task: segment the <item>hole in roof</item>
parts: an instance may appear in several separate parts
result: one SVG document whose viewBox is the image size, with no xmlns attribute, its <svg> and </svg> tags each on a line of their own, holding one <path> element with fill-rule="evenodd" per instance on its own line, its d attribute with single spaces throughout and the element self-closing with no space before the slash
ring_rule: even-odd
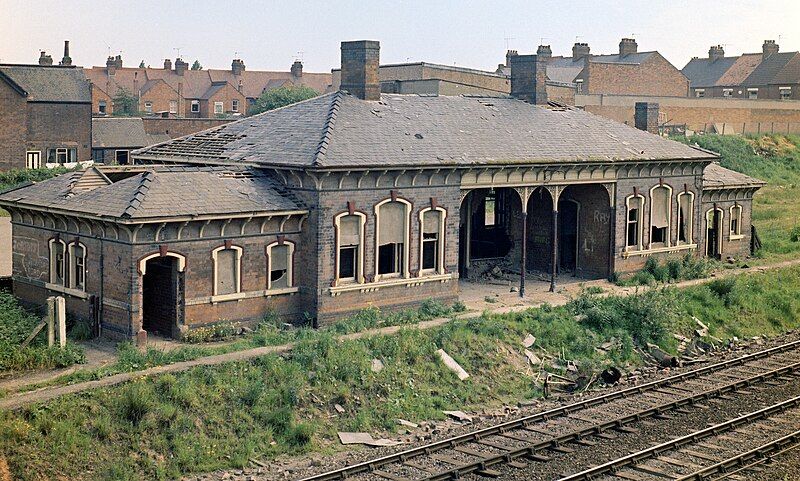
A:
<svg viewBox="0 0 800 481">
<path fill-rule="evenodd" d="M 415 138 L 419 139 L 423 139 L 424 138 L 422 134 L 418 133 L 416 133 L 415 136 Z"/>
</svg>

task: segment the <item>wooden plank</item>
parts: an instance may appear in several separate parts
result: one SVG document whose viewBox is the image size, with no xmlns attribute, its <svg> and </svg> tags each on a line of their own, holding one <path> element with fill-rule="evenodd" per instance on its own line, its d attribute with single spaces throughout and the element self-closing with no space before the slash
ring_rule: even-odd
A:
<svg viewBox="0 0 800 481">
<path fill-rule="evenodd" d="M 401 477 L 385 471 L 379 470 L 375 470 L 370 473 L 392 481 L 412 481 L 408 479 L 410 478 Z"/>
<path fill-rule="evenodd" d="M 627 471 L 621 471 L 613 474 L 614 476 L 618 477 L 632 481 L 645 481 L 645 478 L 642 477 L 633 473 L 625 472 Z"/>
<path fill-rule="evenodd" d="M 613 428 L 620 432 L 634 434 L 639 432 L 639 430 L 635 428 L 628 426 L 620 426 Z"/>
<path fill-rule="evenodd" d="M 698 458 L 713 462 L 717 464 L 720 460 L 703 453 L 689 449 L 682 449 L 678 451 L 680 452 Z"/>
<path fill-rule="evenodd" d="M 36 337 L 47 324 L 47 322 L 46 321 L 42 321 L 34 328 L 32 332 L 23 342 L 20 347 L 24 348 L 25 347 Z"/>
<path fill-rule="evenodd" d="M 701 468 L 703 466 L 684 459 L 680 460 L 667 456 L 662 456 L 656 459 L 668 464 L 673 465 L 677 467 L 687 467 L 693 469 Z"/>
<path fill-rule="evenodd" d="M 521 462 L 517 461 L 511 461 L 507 463 L 505 463 L 509 466 L 513 467 L 517 469 L 524 469 L 528 467 L 528 464 L 526 463 Z"/>
<path fill-rule="evenodd" d="M 454 466 L 459 466 L 464 463 L 444 454 L 433 453 L 431 457 L 438 460 Z"/>
<path fill-rule="evenodd" d="M 497 471 L 498 470 L 488 469 L 489 468 L 475 471 L 475 474 L 486 477 L 497 478 L 501 476 L 501 472 Z"/>
<path fill-rule="evenodd" d="M 594 434 L 594 436 L 607 440 L 613 440 L 617 438 L 617 435 L 607 432 L 601 432 Z"/>
<path fill-rule="evenodd" d="M 486 458 L 487 454 L 471 448 L 464 446 L 455 446 L 454 450 L 468 455 L 477 457 L 482 458 Z"/>
<path fill-rule="evenodd" d="M 437 472 L 434 468 L 431 468 L 415 462 L 413 461 L 406 461 L 402 464 L 404 465 L 421 471 L 433 474 Z"/>
<path fill-rule="evenodd" d="M 540 462 L 549 462 L 552 458 L 549 457 L 544 455 L 538 454 L 529 454 L 524 457 L 533 461 Z"/>
<path fill-rule="evenodd" d="M 662 470 L 655 467 L 644 464 L 641 465 L 637 465 L 630 468 L 653 476 L 670 479 L 674 479 L 674 476 L 671 475 Z"/>
<path fill-rule="evenodd" d="M 506 451 L 510 451 L 512 448 L 504 444 L 488 440 L 483 439 L 479 439 L 472 442 L 501 450 Z"/>
</svg>

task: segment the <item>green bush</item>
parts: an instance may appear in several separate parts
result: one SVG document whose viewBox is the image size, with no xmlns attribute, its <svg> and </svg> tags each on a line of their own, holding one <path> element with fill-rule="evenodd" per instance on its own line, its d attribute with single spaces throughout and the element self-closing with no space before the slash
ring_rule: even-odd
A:
<svg viewBox="0 0 800 481">
<path fill-rule="evenodd" d="M 659 263 L 657 259 L 653 257 L 648 258 L 643 268 L 628 278 L 621 279 L 617 278 L 616 284 L 624 286 L 651 285 L 658 283 L 664 283 L 703 278 L 708 277 L 715 266 L 715 261 L 704 258 L 700 258 L 687 254 L 682 260 L 672 259 L 668 260 L 663 264 Z"/>
<path fill-rule="evenodd" d="M 12 169 L 4 172 L 0 172 L 0 192 L 28 182 L 39 182 L 77 169 L 69 169 L 62 167 L 54 168 L 26 169 Z"/>
</svg>

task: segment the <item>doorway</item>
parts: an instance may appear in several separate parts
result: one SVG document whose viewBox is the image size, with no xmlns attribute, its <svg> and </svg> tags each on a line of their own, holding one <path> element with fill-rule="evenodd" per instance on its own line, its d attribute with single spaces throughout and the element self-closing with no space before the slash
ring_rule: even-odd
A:
<svg viewBox="0 0 800 481">
<path fill-rule="evenodd" d="M 707 228 L 706 245 L 706 256 L 713 258 L 721 258 L 721 240 L 722 211 L 719 209 L 712 209 L 707 212 L 706 217 Z"/>
<path fill-rule="evenodd" d="M 559 271 L 575 273 L 577 269 L 579 220 L 579 209 L 580 205 L 576 201 L 569 199 L 559 201 L 558 236 Z"/>
<path fill-rule="evenodd" d="M 41 151 L 27 151 L 26 156 L 26 169 L 37 169 L 41 168 Z"/>
<path fill-rule="evenodd" d="M 157 333 L 163 336 L 172 337 L 177 330 L 180 310 L 179 301 L 182 297 L 179 291 L 180 287 L 177 259 L 170 256 L 154 257 L 147 261 L 142 283 L 142 328 L 149 333 Z"/>
</svg>

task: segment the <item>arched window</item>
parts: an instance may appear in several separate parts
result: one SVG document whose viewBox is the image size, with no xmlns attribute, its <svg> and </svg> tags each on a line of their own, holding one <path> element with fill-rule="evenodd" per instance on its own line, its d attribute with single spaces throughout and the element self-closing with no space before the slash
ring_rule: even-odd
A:
<svg viewBox="0 0 800 481">
<path fill-rule="evenodd" d="M 409 219 L 410 203 L 401 199 L 384 201 L 376 205 L 375 209 L 376 215 L 376 233 L 377 241 L 376 264 L 376 278 L 397 276 L 402 277 L 408 277 L 408 255 Z"/>
<path fill-rule="evenodd" d="M 364 224 L 367 218 L 363 213 L 355 212 L 351 214 L 345 213 L 337 216 L 334 221 L 336 228 L 336 281 L 349 281 L 361 283 L 364 281 L 363 264 Z"/>
<path fill-rule="evenodd" d="M 650 191 L 651 202 L 650 219 L 650 247 L 666 247 L 670 246 L 671 198 L 672 191 L 671 187 L 664 185 L 659 185 L 654 187 Z"/>
<path fill-rule="evenodd" d="M 49 283 L 64 286 L 66 285 L 66 246 L 63 241 L 56 239 L 51 239 L 49 242 Z"/>
<path fill-rule="evenodd" d="M 722 254 L 723 248 L 722 230 L 724 213 L 722 209 L 718 208 L 711 208 L 706 213 L 706 254 L 710 257 L 718 257 Z"/>
<path fill-rule="evenodd" d="M 276 242 L 267 246 L 268 269 L 267 290 L 282 289 L 288 288 L 293 286 L 293 265 L 294 243 L 285 241 L 281 243 Z"/>
<path fill-rule="evenodd" d="M 446 211 L 441 207 L 423 209 L 420 213 L 420 274 L 430 273 L 443 274 L 444 270 L 445 236 L 445 225 Z"/>
<path fill-rule="evenodd" d="M 242 248 L 237 246 L 230 245 L 228 246 L 220 246 L 212 251 L 212 259 L 214 263 L 214 285 L 213 296 L 233 294 L 241 292 L 241 264 Z"/>
<path fill-rule="evenodd" d="M 641 194 L 628 196 L 626 199 L 626 242 L 625 247 L 626 251 L 642 250 L 642 226 L 643 212 L 645 204 L 645 199 Z"/>
<path fill-rule="evenodd" d="M 740 238 L 741 234 L 742 212 L 742 207 L 738 203 L 730 207 L 730 235 L 732 239 Z"/>
<path fill-rule="evenodd" d="M 678 227 L 677 237 L 677 244 L 693 244 L 693 217 L 694 209 L 693 205 L 694 199 L 694 193 L 690 191 L 680 193 L 677 197 L 678 214 L 677 229 Z"/>
<path fill-rule="evenodd" d="M 83 291 L 86 289 L 86 246 L 79 242 L 75 242 L 69 245 L 69 287 Z"/>
</svg>

